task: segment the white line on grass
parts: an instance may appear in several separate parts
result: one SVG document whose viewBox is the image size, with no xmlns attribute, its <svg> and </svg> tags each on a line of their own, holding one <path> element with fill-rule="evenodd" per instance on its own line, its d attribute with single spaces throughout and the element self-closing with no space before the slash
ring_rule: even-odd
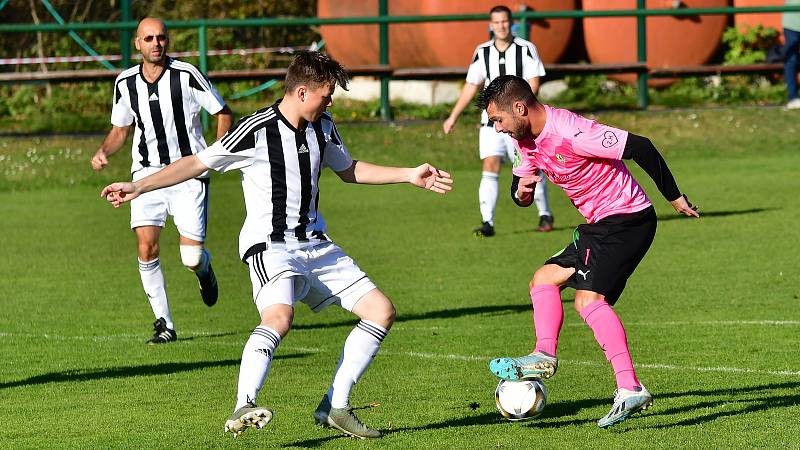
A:
<svg viewBox="0 0 800 450">
<path fill-rule="evenodd" d="M 782 370 L 774 371 L 743 368 L 723 367 L 693 367 L 659 364 L 634 364 L 638 368 L 659 369 L 696 372 L 748 373 L 765 375 L 784 376 L 795 377 L 800 376 L 800 371 Z M 429 359 L 445 359 L 467 361 L 489 361 L 493 357 L 469 355 L 441 354 L 414 352 L 403 352 L 381 351 L 380 354 L 392 356 L 405 356 Z M 567 365 L 602 366 L 606 364 L 590 361 L 565 360 L 559 359 L 559 365 L 566 363 Z"/>
<path fill-rule="evenodd" d="M 800 371 L 786 370 L 762 370 L 746 368 L 726 367 L 697 367 L 660 364 L 640 364 L 634 364 L 638 368 L 658 369 L 695 372 L 744 373 L 791 377 L 800 377 Z M 0 338 L 6 337 L 13 338 L 28 338 L 66 340 L 110 341 L 117 340 L 140 340 L 142 336 L 134 335 L 84 336 L 64 336 L 44 334 L 16 333 L 0 333 Z M 384 349 L 379 354 L 391 356 L 403 356 L 415 358 L 447 360 L 474 361 L 487 361 L 493 358 L 489 356 L 427 353 L 423 352 L 399 352 Z M 300 347 L 283 344 L 282 348 L 286 350 L 310 353 L 320 353 L 328 349 L 313 347 Z M 587 361 L 565 360 L 559 359 L 559 364 L 593 366 L 601 366 L 606 364 L 593 361 Z M 245 345 L 241 342 L 232 343 L 228 342 L 203 341 L 202 344 L 213 344 L 234 345 L 240 347 Z M 212 336 L 216 333 L 203 332 L 188 334 L 190 336 Z M 184 345 L 193 341 L 183 341 L 179 344 Z"/>
</svg>

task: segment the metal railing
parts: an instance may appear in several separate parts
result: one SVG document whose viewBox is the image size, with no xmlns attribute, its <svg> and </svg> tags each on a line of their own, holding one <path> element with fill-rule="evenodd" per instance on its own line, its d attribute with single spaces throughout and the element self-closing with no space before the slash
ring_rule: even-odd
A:
<svg viewBox="0 0 800 450">
<path fill-rule="evenodd" d="M 487 21 L 487 14 L 460 14 L 425 16 L 388 16 L 388 0 L 379 0 L 378 16 L 335 18 L 260 18 L 238 19 L 206 19 L 166 21 L 167 27 L 175 29 L 198 29 L 199 68 L 204 74 L 208 74 L 207 43 L 207 32 L 209 28 L 294 26 L 372 24 L 379 24 L 379 63 L 383 66 L 389 66 L 389 42 L 388 29 L 391 24 L 431 22 Z M 512 16 L 520 22 L 520 37 L 528 39 L 528 24 L 530 20 L 545 19 L 579 19 L 587 17 L 637 17 L 637 64 L 646 64 L 647 57 L 646 46 L 646 18 L 654 16 L 677 16 L 722 15 L 756 13 L 800 12 L 800 6 L 725 7 L 707 8 L 689 8 L 683 7 L 659 9 L 646 9 L 645 0 L 637 0 L 637 9 L 617 10 L 519 11 Z M 122 21 L 107 23 L 97 22 L 84 23 L 10 24 L 0 24 L 0 33 L 57 32 L 92 30 L 121 30 L 120 46 L 122 53 L 122 67 L 128 67 L 130 63 L 131 47 L 131 33 L 139 24 L 131 19 L 130 0 L 121 0 Z M 390 71 L 383 70 L 379 75 L 381 82 L 381 117 L 386 120 L 391 120 L 389 92 Z M 641 108 L 647 108 L 649 102 L 647 89 L 648 71 L 636 70 L 638 103 Z M 587 72 L 591 72 L 591 65 L 587 65 Z"/>
</svg>

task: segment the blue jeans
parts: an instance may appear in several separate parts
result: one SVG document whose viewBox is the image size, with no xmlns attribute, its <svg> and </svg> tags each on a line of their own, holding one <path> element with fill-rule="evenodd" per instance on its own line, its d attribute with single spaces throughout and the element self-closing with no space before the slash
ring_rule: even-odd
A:
<svg viewBox="0 0 800 450">
<path fill-rule="evenodd" d="M 798 99 L 797 73 L 798 67 L 798 51 L 800 48 L 800 31 L 784 28 L 784 36 L 785 40 L 784 53 L 785 57 L 784 64 L 784 76 L 788 91 L 788 96 L 789 100 Z"/>
</svg>

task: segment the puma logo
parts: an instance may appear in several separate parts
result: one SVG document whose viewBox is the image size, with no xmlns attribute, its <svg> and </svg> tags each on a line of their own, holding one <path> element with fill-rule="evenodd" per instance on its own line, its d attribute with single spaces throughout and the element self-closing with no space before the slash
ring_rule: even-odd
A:
<svg viewBox="0 0 800 450">
<path fill-rule="evenodd" d="M 590 270 L 588 270 L 585 272 L 581 271 L 583 270 L 579 270 L 578 269 L 577 274 L 582 276 L 585 282 L 587 279 L 587 275 L 589 274 Z"/>
</svg>

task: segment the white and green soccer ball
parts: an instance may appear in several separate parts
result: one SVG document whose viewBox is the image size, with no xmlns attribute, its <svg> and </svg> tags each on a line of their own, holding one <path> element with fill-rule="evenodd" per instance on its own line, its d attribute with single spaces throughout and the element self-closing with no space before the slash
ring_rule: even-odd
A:
<svg viewBox="0 0 800 450">
<path fill-rule="evenodd" d="M 502 380 L 498 383 L 495 393 L 496 406 L 501 415 L 505 418 L 511 421 L 520 421 L 534 418 L 540 415 L 543 411 L 545 407 L 547 399 L 547 391 L 545 386 L 539 377 L 531 380 L 517 381 L 510 381 Z"/>
</svg>

